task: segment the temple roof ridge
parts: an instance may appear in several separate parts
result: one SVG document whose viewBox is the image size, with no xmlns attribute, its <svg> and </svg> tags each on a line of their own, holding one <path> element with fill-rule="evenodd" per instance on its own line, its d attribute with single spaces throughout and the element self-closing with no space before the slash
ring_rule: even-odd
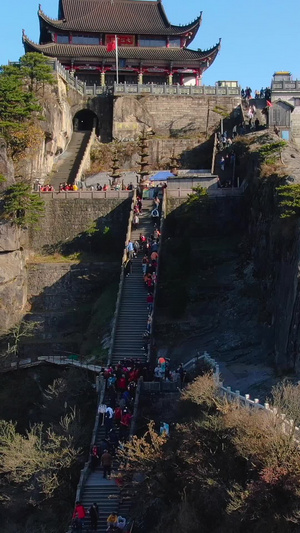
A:
<svg viewBox="0 0 300 533">
<path fill-rule="evenodd" d="M 173 35 L 181 35 L 186 32 L 190 32 L 189 41 L 191 42 L 195 36 L 202 22 L 202 11 L 190 24 L 176 25 L 171 24 L 167 16 L 163 5 L 160 0 L 62 0 L 62 11 L 64 18 L 56 19 L 50 17 L 46 15 L 39 3 L 38 15 L 42 24 L 42 20 L 47 24 L 63 31 L 83 31 L 113 33 L 127 33 Z"/>
<path fill-rule="evenodd" d="M 199 50 L 194 50 L 187 48 L 166 48 L 162 49 L 155 47 L 143 47 L 137 48 L 125 47 L 119 46 L 119 57 L 132 59 L 136 58 L 143 59 L 153 59 L 163 57 L 167 60 L 199 60 L 204 61 L 208 60 L 211 64 L 214 60 L 220 47 L 220 40 L 215 46 L 205 51 Z M 52 42 L 40 45 L 32 41 L 28 38 L 23 29 L 23 41 L 26 50 L 26 43 L 29 47 L 30 51 L 37 51 L 45 54 L 51 57 L 56 57 L 62 55 L 69 57 L 74 57 L 74 54 L 81 58 L 85 54 L 91 57 L 102 57 L 113 58 L 115 53 L 114 51 L 108 53 L 106 45 L 94 45 L 60 44 Z"/>
<path fill-rule="evenodd" d="M 220 36 L 219 40 L 213 47 L 205 49 L 199 48 L 198 47 L 198 51 L 205 52 L 211 52 L 209 51 L 214 50 L 216 49 L 220 50 L 221 46 L 221 43 L 222 39 Z"/>
</svg>

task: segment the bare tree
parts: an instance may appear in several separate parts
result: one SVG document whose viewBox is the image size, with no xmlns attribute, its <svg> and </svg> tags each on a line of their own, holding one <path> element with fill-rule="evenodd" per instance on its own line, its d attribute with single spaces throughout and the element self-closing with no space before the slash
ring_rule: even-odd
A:
<svg viewBox="0 0 300 533">
<path fill-rule="evenodd" d="M 41 323 L 37 321 L 30 321 L 22 320 L 17 324 L 7 331 L 5 336 L 7 340 L 7 348 L 1 355 L 2 358 L 6 358 L 10 356 L 18 357 L 20 344 L 25 338 L 29 338 L 34 337 L 41 327 Z"/>
</svg>

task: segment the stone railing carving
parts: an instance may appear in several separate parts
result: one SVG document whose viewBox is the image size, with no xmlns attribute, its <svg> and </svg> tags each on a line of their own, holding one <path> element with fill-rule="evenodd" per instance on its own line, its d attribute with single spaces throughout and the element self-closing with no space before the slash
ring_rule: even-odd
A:
<svg viewBox="0 0 300 533">
<path fill-rule="evenodd" d="M 84 190 L 72 191 L 67 191 L 39 192 L 40 197 L 45 200 L 54 199 L 63 199 L 61 200 L 70 199 L 109 199 L 116 198 L 125 199 L 133 196 L 133 191 L 124 190 L 93 191 L 82 189 Z"/>
<path fill-rule="evenodd" d="M 276 92 L 277 91 L 283 91 L 281 90 L 288 91 L 300 91 L 300 80 L 296 80 L 292 81 L 293 80 L 289 81 L 274 81 L 271 86 L 271 90 Z"/>
<path fill-rule="evenodd" d="M 202 96 L 206 95 L 211 96 L 219 96 L 240 97 L 241 91 L 241 87 L 230 87 L 208 86 L 193 86 L 171 85 L 166 84 L 158 85 L 153 83 L 145 84 L 120 84 L 114 83 L 114 89 L 113 91 L 114 95 L 137 94 L 146 94 L 182 96 Z"/>
</svg>

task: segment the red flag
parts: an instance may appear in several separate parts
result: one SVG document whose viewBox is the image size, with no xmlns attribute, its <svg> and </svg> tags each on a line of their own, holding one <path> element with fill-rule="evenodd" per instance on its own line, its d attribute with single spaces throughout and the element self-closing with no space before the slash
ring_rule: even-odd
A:
<svg viewBox="0 0 300 533">
<path fill-rule="evenodd" d="M 273 107 L 273 104 L 268 100 L 266 100 L 267 106 L 269 107 Z"/>
<path fill-rule="evenodd" d="M 107 51 L 110 52 L 115 50 L 116 48 L 116 44 L 115 40 L 112 41 L 107 44 Z"/>
</svg>

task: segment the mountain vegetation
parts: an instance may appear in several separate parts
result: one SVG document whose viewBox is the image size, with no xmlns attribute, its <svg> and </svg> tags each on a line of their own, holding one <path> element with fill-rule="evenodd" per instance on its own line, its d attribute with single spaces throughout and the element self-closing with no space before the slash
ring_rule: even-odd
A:
<svg viewBox="0 0 300 533">
<path fill-rule="evenodd" d="M 289 431 L 283 432 L 281 413 L 288 405 L 292 405 L 292 415 L 299 420 L 300 387 L 285 383 L 278 385 L 273 391 L 273 404 L 277 407 L 278 417 L 269 411 L 247 408 L 237 402 L 229 402 L 219 394 L 212 376 L 206 374 L 195 379 L 182 393 L 177 412 L 177 423 L 171 426 L 170 438 L 158 434 L 154 422 L 150 422 L 147 432 L 141 437 L 136 436 L 118 453 L 123 462 L 124 490 L 134 493 L 138 526 L 145 533 L 173 533 L 177 531 L 185 533 L 220 533 L 225 531 L 251 533 L 299 532 L 300 522 L 300 458 L 298 443 L 295 439 L 295 425 L 291 425 Z"/>
<path fill-rule="evenodd" d="M 36 53 L 28 53 L 21 57 L 19 63 L 12 64 L 0 67 L 0 133 L 8 143 L 9 151 L 9 155 L 14 159 L 24 156 L 24 151 L 28 148 L 34 146 L 38 140 L 42 138 L 43 132 L 38 122 L 42 117 L 42 110 L 41 99 L 43 95 L 45 84 L 54 85 L 55 79 L 52 73 L 52 69 L 43 55 Z"/>
</svg>

